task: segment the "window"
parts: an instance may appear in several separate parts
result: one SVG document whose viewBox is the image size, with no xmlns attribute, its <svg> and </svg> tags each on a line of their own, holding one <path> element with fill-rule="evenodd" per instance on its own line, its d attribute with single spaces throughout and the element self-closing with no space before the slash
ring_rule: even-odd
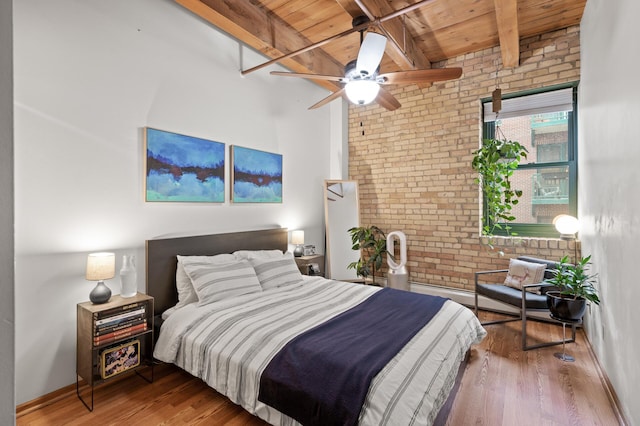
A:
<svg viewBox="0 0 640 426">
<path fill-rule="evenodd" d="M 577 116 L 576 112 L 577 84 L 571 84 L 542 91 L 516 94 L 503 97 L 502 110 L 497 114 L 493 112 L 491 99 L 483 100 L 483 111 L 484 119 L 483 138 L 502 137 L 519 142 L 528 149 L 528 157 L 522 161 L 512 177 L 512 187 L 524 191 L 513 211 L 516 220 L 512 224 L 512 231 L 521 236 L 540 237 L 557 237 L 557 232 L 551 223 L 554 217 L 562 213 L 577 216 Z"/>
</svg>

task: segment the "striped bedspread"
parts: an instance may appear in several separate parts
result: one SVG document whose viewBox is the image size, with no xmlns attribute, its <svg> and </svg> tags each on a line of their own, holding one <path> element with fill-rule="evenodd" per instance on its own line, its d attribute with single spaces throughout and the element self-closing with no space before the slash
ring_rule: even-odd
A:
<svg viewBox="0 0 640 426">
<path fill-rule="evenodd" d="M 320 277 L 305 277 L 304 283 L 227 299 L 201 307 L 189 305 L 174 312 L 163 324 L 154 354 L 157 359 L 175 364 L 203 380 L 215 389 L 250 412 L 274 425 L 296 425 L 296 421 L 257 400 L 261 374 L 269 362 L 285 344 L 299 334 L 355 306 L 376 292 L 379 288 L 328 280 Z M 486 333 L 470 310 L 452 301 L 447 301 L 435 316 L 387 365 L 373 380 L 360 415 L 359 423 L 363 425 L 428 425 L 432 423 L 453 386 L 460 362 L 471 345 L 480 341 Z"/>
</svg>

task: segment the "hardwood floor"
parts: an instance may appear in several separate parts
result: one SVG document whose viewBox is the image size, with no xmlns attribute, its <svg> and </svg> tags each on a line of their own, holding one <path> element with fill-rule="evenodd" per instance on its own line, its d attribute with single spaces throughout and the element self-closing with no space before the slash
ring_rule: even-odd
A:
<svg viewBox="0 0 640 426">
<path fill-rule="evenodd" d="M 523 352 L 520 348 L 521 322 L 487 325 L 488 334 L 482 343 L 472 348 L 471 357 L 466 369 L 447 424 L 454 425 L 623 425 L 624 421 L 620 417 L 609 396 L 598 367 L 581 329 L 577 332 L 576 343 L 566 344 L 566 353 L 575 357 L 575 362 L 563 362 L 555 357 L 554 353 L 562 351 L 562 346 L 555 346 Z M 529 344 L 562 339 L 562 326 L 536 321 L 527 321 Z M 481 312 L 481 319 L 498 319 L 499 315 Z"/>
<path fill-rule="evenodd" d="M 520 322 L 486 326 L 488 335 L 481 344 L 473 347 L 447 423 L 452 426 L 477 425 L 497 426 L 502 425 L 613 425 L 624 424 L 611 401 L 582 331 L 578 331 L 577 342 L 566 346 L 566 351 L 577 359 L 574 363 L 563 362 L 552 355 L 563 348 L 558 346 L 524 352 L 520 350 Z M 59 397 L 54 403 L 35 409 L 22 409 L 18 412 L 17 425 L 266 425 L 197 379 L 171 365 L 160 365 L 155 368 L 155 380 L 151 385 L 134 374 L 118 382 L 111 382 L 96 390 L 94 411 L 90 413 L 76 397 L 75 390 Z M 532 320 L 529 336 L 536 340 L 560 339 L 562 327 Z M 482 312 L 481 319 L 495 318 L 495 314 Z"/>
</svg>

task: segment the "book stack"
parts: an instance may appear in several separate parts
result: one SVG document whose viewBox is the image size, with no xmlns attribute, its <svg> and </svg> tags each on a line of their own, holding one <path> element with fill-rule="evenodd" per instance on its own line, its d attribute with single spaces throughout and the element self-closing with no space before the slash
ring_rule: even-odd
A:
<svg viewBox="0 0 640 426">
<path fill-rule="evenodd" d="M 142 301 L 99 312 L 94 313 L 94 328 L 93 341 L 95 346 L 110 343 L 123 338 L 139 334 L 147 330 L 146 309 L 147 303 Z"/>
</svg>

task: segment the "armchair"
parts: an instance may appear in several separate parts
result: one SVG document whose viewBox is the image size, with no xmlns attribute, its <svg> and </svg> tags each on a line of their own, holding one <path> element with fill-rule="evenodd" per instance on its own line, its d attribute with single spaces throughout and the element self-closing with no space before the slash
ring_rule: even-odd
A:
<svg viewBox="0 0 640 426">
<path fill-rule="evenodd" d="M 513 306 L 519 310 L 519 317 L 484 322 L 482 325 L 487 325 L 517 321 L 522 321 L 522 350 L 527 350 L 573 342 L 575 341 L 576 325 L 572 325 L 572 338 L 532 345 L 527 345 L 527 312 L 549 312 L 546 300 L 546 292 L 557 288 L 543 281 L 538 283 L 523 285 L 520 290 L 500 283 L 479 282 L 486 276 L 501 274 L 506 275 L 508 269 L 481 271 L 475 272 L 475 312 L 478 316 L 478 299 L 479 295 Z M 533 263 L 545 264 L 544 279 L 552 278 L 553 274 L 552 270 L 557 268 L 559 263 L 525 256 L 521 256 L 516 259 Z M 540 294 L 534 293 L 529 290 L 540 289 Z M 550 318 L 551 321 L 556 321 Z"/>
</svg>

